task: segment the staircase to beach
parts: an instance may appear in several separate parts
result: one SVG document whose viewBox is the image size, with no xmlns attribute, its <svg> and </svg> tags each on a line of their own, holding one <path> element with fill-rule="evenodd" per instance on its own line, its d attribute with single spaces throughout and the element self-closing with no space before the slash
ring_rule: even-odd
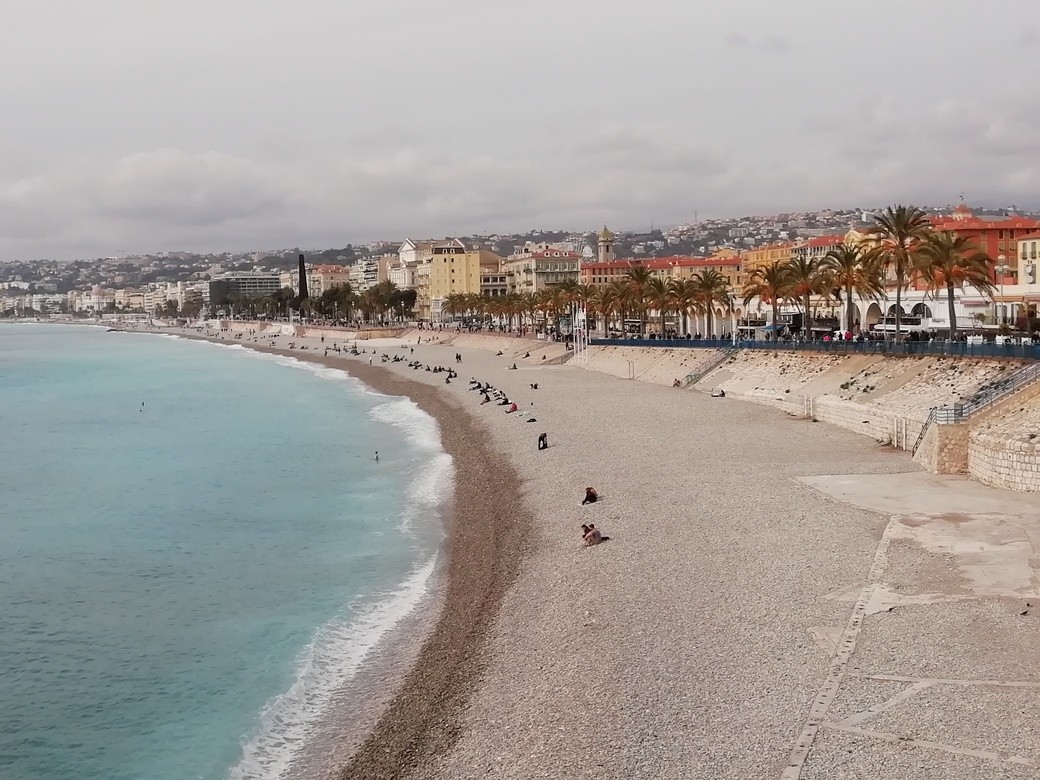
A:
<svg viewBox="0 0 1040 780">
<path fill-rule="evenodd" d="M 915 443 L 911 449 L 912 454 L 916 454 L 931 427 L 935 425 L 948 425 L 970 423 L 972 419 L 988 411 L 997 405 L 1022 393 L 1040 381 L 1040 363 L 1033 363 L 1024 366 L 1019 370 L 980 392 L 968 402 L 942 407 L 933 407 L 929 412 L 928 417 Z"/>
<path fill-rule="evenodd" d="M 686 375 L 682 381 L 682 387 L 686 388 L 690 387 L 698 382 L 724 363 L 735 353 L 736 349 L 731 347 L 718 350 L 716 354 L 705 362 L 694 371 Z"/>
</svg>

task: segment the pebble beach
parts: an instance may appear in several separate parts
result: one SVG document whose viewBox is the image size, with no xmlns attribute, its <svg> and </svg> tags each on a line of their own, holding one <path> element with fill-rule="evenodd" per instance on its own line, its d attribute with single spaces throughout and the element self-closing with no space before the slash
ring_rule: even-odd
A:
<svg viewBox="0 0 1040 780">
<path fill-rule="evenodd" d="M 732 399 L 634 382 L 567 365 L 531 366 L 488 350 L 392 341 L 357 342 L 363 356 L 322 355 L 323 343 L 296 338 L 299 358 L 342 367 L 383 392 L 409 395 L 437 418 L 457 468 L 447 593 L 440 622 L 390 707 L 354 757 L 329 768 L 328 777 L 354 778 L 652 778 L 1035 777 L 1037 755 L 1013 761 L 911 749 L 877 737 L 851 737 L 848 729 L 814 733 L 816 749 L 792 765 L 792 754 L 835 663 L 835 647 L 850 625 L 857 590 L 881 576 L 877 560 L 895 516 L 889 508 L 842 496 L 828 481 L 864 483 L 869 493 L 894 480 L 924 477 L 907 455 L 846 431 Z M 920 637 L 878 643 L 866 623 L 871 655 L 846 661 L 832 712 L 875 704 L 879 691 L 859 678 L 899 672 L 905 660 L 927 654 L 938 665 L 957 656 L 946 645 L 964 617 L 931 608 L 913 619 L 929 629 Z M 980 604 L 993 629 L 1008 632 L 1010 653 L 1023 656 L 1037 636 L 1035 623 L 1021 623 L 1001 593 Z M 956 590 L 960 576 L 940 554 L 914 552 L 915 577 Z M 468 389 L 471 376 L 502 389 L 521 411 L 513 415 Z M 459 377 L 446 386 L 444 375 L 372 358 L 372 350 L 457 370 Z M 591 521 L 612 539 L 594 548 L 582 547 L 580 525 Z M 1018 675 L 1031 696 L 1040 682 L 1036 669 Z M 582 507 L 585 486 L 597 487 L 601 501 Z M 539 452 L 535 440 L 545 431 L 550 447 Z"/>
</svg>

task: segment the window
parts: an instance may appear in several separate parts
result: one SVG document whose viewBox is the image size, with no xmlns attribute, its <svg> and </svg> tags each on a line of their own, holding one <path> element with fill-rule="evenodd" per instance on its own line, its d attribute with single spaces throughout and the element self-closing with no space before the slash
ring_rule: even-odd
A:
<svg viewBox="0 0 1040 780">
<path fill-rule="evenodd" d="M 1029 243 L 1031 248 L 1030 253 L 1030 259 L 1037 259 L 1037 241 L 1033 241 Z"/>
<path fill-rule="evenodd" d="M 1027 260 L 1027 247 L 1025 243 L 1026 242 L 1022 242 L 1021 247 L 1021 252 L 1020 256 L 1022 260 Z"/>
</svg>

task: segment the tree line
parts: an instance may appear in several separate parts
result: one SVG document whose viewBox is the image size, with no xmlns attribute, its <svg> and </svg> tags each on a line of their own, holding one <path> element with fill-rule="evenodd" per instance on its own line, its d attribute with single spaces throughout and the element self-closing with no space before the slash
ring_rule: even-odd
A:
<svg viewBox="0 0 1040 780">
<path fill-rule="evenodd" d="M 261 297 L 230 297 L 229 302 L 235 311 L 250 316 L 289 316 L 290 312 L 298 312 L 301 317 L 320 317 L 345 321 L 355 321 L 359 319 L 369 322 L 386 323 L 396 321 L 400 322 L 412 317 L 418 293 L 414 290 L 398 288 L 393 282 L 383 281 L 361 292 L 355 292 L 349 283 L 338 284 L 323 291 L 320 296 L 301 298 L 293 288 L 285 287 L 267 296 Z"/>
<path fill-rule="evenodd" d="M 447 296 L 444 311 L 485 321 L 493 319 L 509 325 L 535 324 L 537 315 L 559 328 L 561 318 L 576 305 L 598 320 L 605 334 L 613 323 L 623 333 L 629 317 L 639 320 L 639 333 L 645 336 L 650 313 L 656 313 L 658 333 L 665 333 L 668 314 L 703 320 L 707 334 L 712 334 L 716 311 L 732 312 L 738 295 L 746 306 L 755 299 L 772 307 L 772 324 L 780 323 L 780 307 L 794 303 L 804 313 L 803 337 L 810 338 L 810 309 L 813 298 L 843 308 L 843 330 L 853 331 L 856 300 L 886 301 L 888 288 L 895 287 L 895 339 L 902 338 L 902 295 L 911 283 L 919 282 L 937 299 L 944 292 L 948 304 L 951 338 L 956 338 L 955 291 L 967 283 L 991 298 L 996 287 L 992 258 L 981 251 L 972 238 L 933 229 L 926 213 L 916 206 L 895 205 L 875 217 L 875 225 L 860 243 L 842 243 L 822 257 L 801 255 L 755 268 L 741 290 L 735 290 L 725 275 L 709 268 L 685 279 L 660 277 L 646 267 L 631 267 L 624 276 L 598 287 L 573 281 L 555 285 L 536 293 L 516 293 L 495 297 L 461 294 Z"/>
</svg>

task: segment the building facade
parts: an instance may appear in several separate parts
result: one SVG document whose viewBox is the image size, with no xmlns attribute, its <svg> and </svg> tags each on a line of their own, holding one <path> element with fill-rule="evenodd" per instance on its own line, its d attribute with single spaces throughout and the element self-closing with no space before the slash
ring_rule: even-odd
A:
<svg viewBox="0 0 1040 780">
<path fill-rule="evenodd" d="M 431 309 L 430 319 L 439 320 L 444 301 L 451 295 L 479 295 L 482 291 L 482 279 L 485 274 L 500 274 L 502 258 L 486 249 L 467 249 L 458 242 L 435 246 L 429 265 L 428 293 Z"/>
<path fill-rule="evenodd" d="M 579 270 L 582 260 L 581 255 L 575 252 L 558 249 L 550 249 L 520 256 L 512 255 L 502 262 L 502 268 L 508 278 L 509 292 L 518 294 L 537 293 L 551 286 L 571 281 L 575 282 L 579 281 Z"/>
<path fill-rule="evenodd" d="M 214 306 L 225 305 L 236 299 L 265 297 L 278 291 L 282 287 L 280 275 L 272 273 L 256 272 L 230 272 L 216 277 L 209 282 L 209 303 Z"/>
</svg>

